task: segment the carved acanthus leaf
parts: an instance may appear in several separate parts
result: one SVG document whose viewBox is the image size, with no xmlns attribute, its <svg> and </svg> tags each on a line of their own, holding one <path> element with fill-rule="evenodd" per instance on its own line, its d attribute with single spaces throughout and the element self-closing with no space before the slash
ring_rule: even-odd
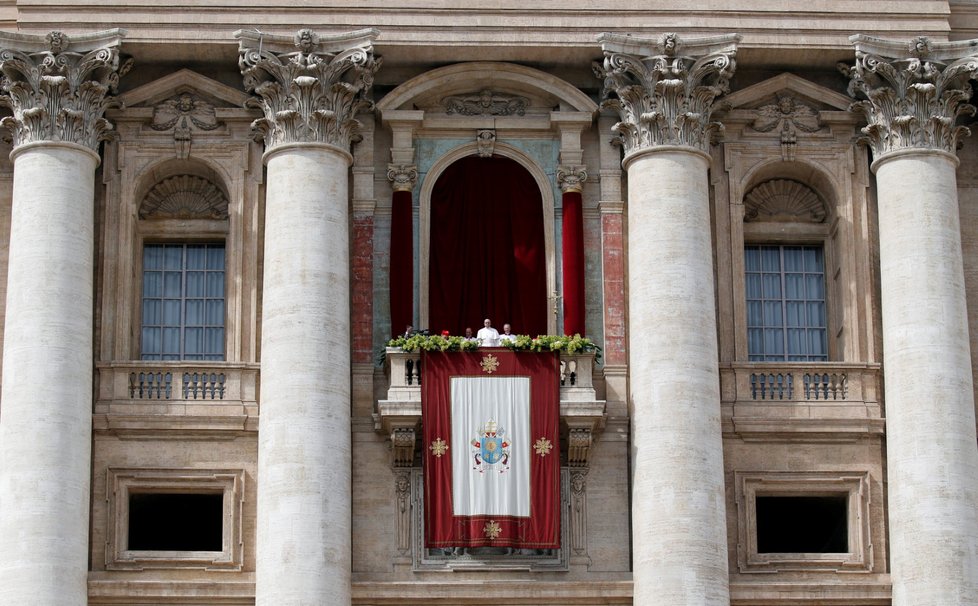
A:
<svg viewBox="0 0 978 606">
<path fill-rule="evenodd" d="M 162 180 L 149 191 L 140 206 L 139 215 L 141 219 L 179 218 L 224 219 L 228 219 L 228 199 L 214 183 L 202 177 L 191 175 L 179 175 Z"/>
<path fill-rule="evenodd" d="M 253 122 L 257 138 L 265 140 L 267 150 L 283 144 L 302 142 L 328 143 L 347 150 L 358 134 L 360 123 L 355 117 L 358 112 L 373 107 L 366 95 L 372 85 L 374 75 L 381 65 L 381 59 L 374 56 L 372 42 L 378 34 L 377 30 L 368 29 L 330 37 L 318 35 L 310 30 L 301 30 L 291 37 L 239 31 L 234 34 L 239 40 L 239 64 L 246 90 L 256 93 L 252 105 L 263 110 L 265 117 Z"/>
<path fill-rule="evenodd" d="M 494 92 L 488 89 L 469 95 L 447 96 L 440 102 L 448 114 L 456 113 L 462 115 L 474 116 L 481 115 L 497 115 L 501 116 L 518 115 L 523 116 L 529 100 L 525 97 Z"/>
<path fill-rule="evenodd" d="M 809 222 L 820 223 L 824 221 L 827 214 L 825 205 L 820 198 L 812 189 L 797 181 L 786 179 L 774 179 L 762 183 L 752 189 L 745 197 L 745 221 L 800 222 Z"/>
<path fill-rule="evenodd" d="M 733 35 L 681 40 L 676 34 L 667 34 L 657 39 L 606 33 L 598 37 L 604 53 L 603 64 L 594 63 L 595 74 L 604 80 L 602 107 L 616 111 L 621 120 L 612 128 L 619 136 L 627 154 L 653 146 L 666 145 L 682 145 L 708 151 L 712 133 L 722 127 L 711 119 L 715 99 L 728 91 L 728 83 L 734 72 L 736 47 L 741 36 Z"/>
<path fill-rule="evenodd" d="M 858 100 L 850 106 L 850 111 L 861 111 L 869 124 L 862 129 L 877 159 L 887 153 L 907 149 L 934 149 L 955 154 L 959 137 L 971 134 L 967 127 L 956 125 L 958 116 L 975 114 L 975 107 L 967 103 L 973 92 L 968 80 L 978 77 L 978 41 L 934 42 L 922 36 L 906 43 L 858 35 L 850 37 L 856 48 L 856 61 L 854 65 L 839 64 L 839 69 L 849 80 L 848 93 Z"/>
<path fill-rule="evenodd" d="M 111 30 L 72 39 L 59 32 L 51 32 L 44 37 L 19 34 L 17 38 L 0 33 L 0 90 L 0 105 L 11 108 L 13 115 L 0 120 L 0 125 L 9 130 L 15 146 L 42 141 L 59 141 L 76 143 L 97 151 L 99 142 L 109 137 L 113 126 L 103 117 L 105 110 L 119 104 L 110 94 L 115 93 L 119 80 L 131 67 L 131 60 L 121 61 L 119 47 L 122 37 L 121 30 Z"/>
</svg>

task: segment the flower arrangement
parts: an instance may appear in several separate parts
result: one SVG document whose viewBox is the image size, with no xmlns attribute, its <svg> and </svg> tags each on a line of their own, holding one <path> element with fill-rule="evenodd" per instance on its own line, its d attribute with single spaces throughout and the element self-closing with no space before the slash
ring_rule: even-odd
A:
<svg viewBox="0 0 978 606">
<path fill-rule="evenodd" d="M 560 335 L 542 335 L 532 338 L 528 335 L 517 335 L 515 340 L 504 340 L 500 346 L 514 351 L 555 352 L 568 354 L 583 353 L 595 353 L 595 362 L 600 362 L 601 348 L 588 338 L 575 334 L 574 336 Z M 399 348 L 406 352 L 425 351 L 473 351 L 479 349 L 479 342 L 459 336 L 427 335 L 418 333 L 408 337 L 400 336 L 389 341 L 386 346 L 393 348 Z"/>
<path fill-rule="evenodd" d="M 479 348 L 478 341 L 471 341 L 459 336 L 427 335 L 418 333 L 408 337 L 402 336 L 389 340 L 387 347 L 400 347 L 404 352 L 425 351 L 473 351 Z"/>
</svg>

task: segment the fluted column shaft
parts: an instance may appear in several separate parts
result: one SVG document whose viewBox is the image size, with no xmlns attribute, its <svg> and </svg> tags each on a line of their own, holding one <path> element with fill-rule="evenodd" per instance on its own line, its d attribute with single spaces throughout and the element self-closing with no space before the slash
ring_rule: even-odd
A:
<svg viewBox="0 0 978 606">
<path fill-rule="evenodd" d="M 628 353 L 632 475 L 632 525 L 634 604 L 638 606 L 728 606 L 729 596 L 716 315 L 708 181 L 710 132 L 718 126 L 709 121 L 715 97 L 724 92 L 733 70 L 737 36 L 687 40 L 669 33 L 656 40 L 603 33 L 604 64 L 594 68 L 604 80 L 604 107 L 616 110 L 622 120 L 614 126 L 626 151 L 623 166 L 628 175 Z"/>
<path fill-rule="evenodd" d="M 369 105 L 364 96 L 380 63 L 371 53 L 375 29 L 323 37 L 309 30 L 301 30 L 292 37 L 238 31 L 240 64 L 246 87 L 257 95 L 253 103 L 265 113 L 254 125 L 266 143 L 265 161 L 267 166 L 262 318 L 261 416 L 259 421 L 256 580 L 256 606 L 338 606 L 351 603 L 351 447 L 351 368 L 349 168 L 353 160 L 348 150 L 359 126 L 356 111 Z"/>
<path fill-rule="evenodd" d="M 72 38 L 56 32 L 43 36 L 0 33 L 0 66 L 4 75 L 0 100 L 13 114 L 0 122 L 12 133 L 14 176 L 9 253 L 0 422 L 0 603 L 39 606 L 81 606 L 87 603 L 92 422 L 94 282 L 94 176 L 100 159 L 95 150 L 110 126 L 102 117 L 121 73 L 118 50 L 122 32 L 115 30 Z"/>
<path fill-rule="evenodd" d="M 975 111 L 966 103 L 972 94 L 968 80 L 978 75 L 977 40 L 938 44 L 921 37 L 906 43 L 853 35 L 856 51 L 855 66 L 839 66 L 850 79 L 849 93 L 860 100 L 852 106 L 865 114 L 868 124 L 863 130 L 873 151 L 878 193 L 884 376 L 887 442 L 888 507 L 894 606 L 961 606 L 978 604 L 978 454 L 956 180 L 956 143 L 968 130 L 955 124 L 958 115 Z"/>
</svg>

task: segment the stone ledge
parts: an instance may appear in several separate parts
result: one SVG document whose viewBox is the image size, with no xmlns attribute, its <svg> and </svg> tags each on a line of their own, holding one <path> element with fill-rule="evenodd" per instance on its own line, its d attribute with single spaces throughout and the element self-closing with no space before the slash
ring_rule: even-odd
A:
<svg viewBox="0 0 978 606">
<path fill-rule="evenodd" d="M 196 580 L 192 581 L 174 580 L 135 580 L 114 578 L 113 573 L 91 572 L 88 579 L 89 606 L 128 605 L 136 601 L 157 605 L 184 604 L 189 606 L 201 604 L 202 599 L 216 606 L 254 606 L 255 586 L 252 573 L 241 574 L 244 580 L 238 581 Z"/>
<path fill-rule="evenodd" d="M 551 604 L 555 606 L 632 605 L 632 581 L 586 581 L 568 582 L 514 581 L 493 579 L 492 583 L 486 580 L 455 582 L 403 582 L 381 583 L 355 582 L 353 586 L 353 604 L 376 606 L 407 604 L 439 604 L 496 605 L 501 603 L 514 606 Z"/>
<path fill-rule="evenodd" d="M 817 604 L 821 606 L 888 606 L 891 602 L 891 588 L 888 575 L 881 575 L 876 582 L 868 581 L 856 583 L 839 583 L 838 578 L 832 575 L 823 582 L 790 582 L 744 583 L 731 582 L 730 587 L 731 606 L 783 606 L 809 604 Z"/>
<path fill-rule="evenodd" d="M 125 439 L 224 439 L 229 440 L 239 436 L 252 435 L 258 431 L 258 416 L 243 415 L 229 416 L 194 416 L 94 414 L 92 419 L 95 435 L 112 435 Z"/>
</svg>

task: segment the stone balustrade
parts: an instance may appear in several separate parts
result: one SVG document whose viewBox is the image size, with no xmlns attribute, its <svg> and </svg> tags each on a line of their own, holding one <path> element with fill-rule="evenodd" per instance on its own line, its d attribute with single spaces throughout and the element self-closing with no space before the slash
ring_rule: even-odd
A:
<svg viewBox="0 0 978 606">
<path fill-rule="evenodd" d="M 393 462 L 395 467 L 413 467 L 415 444 L 421 421 L 421 388 L 423 373 L 420 352 L 405 352 L 398 348 L 386 348 L 385 370 L 390 381 L 386 399 L 379 400 L 374 414 L 375 430 L 391 437 L 393 447 Z M 594 353 L 580 353 L 560 355 L 560 410 L 562 425 L 567 431 L 566 436 L 572 448 L 568 449 L 567 465 L 574 467 L 586 466 L 589 449 L 595 433 L 603 427 L 605 406 L 605 400 L 598 400 L 593 382 L 594 368 Z"/>
</svg>

